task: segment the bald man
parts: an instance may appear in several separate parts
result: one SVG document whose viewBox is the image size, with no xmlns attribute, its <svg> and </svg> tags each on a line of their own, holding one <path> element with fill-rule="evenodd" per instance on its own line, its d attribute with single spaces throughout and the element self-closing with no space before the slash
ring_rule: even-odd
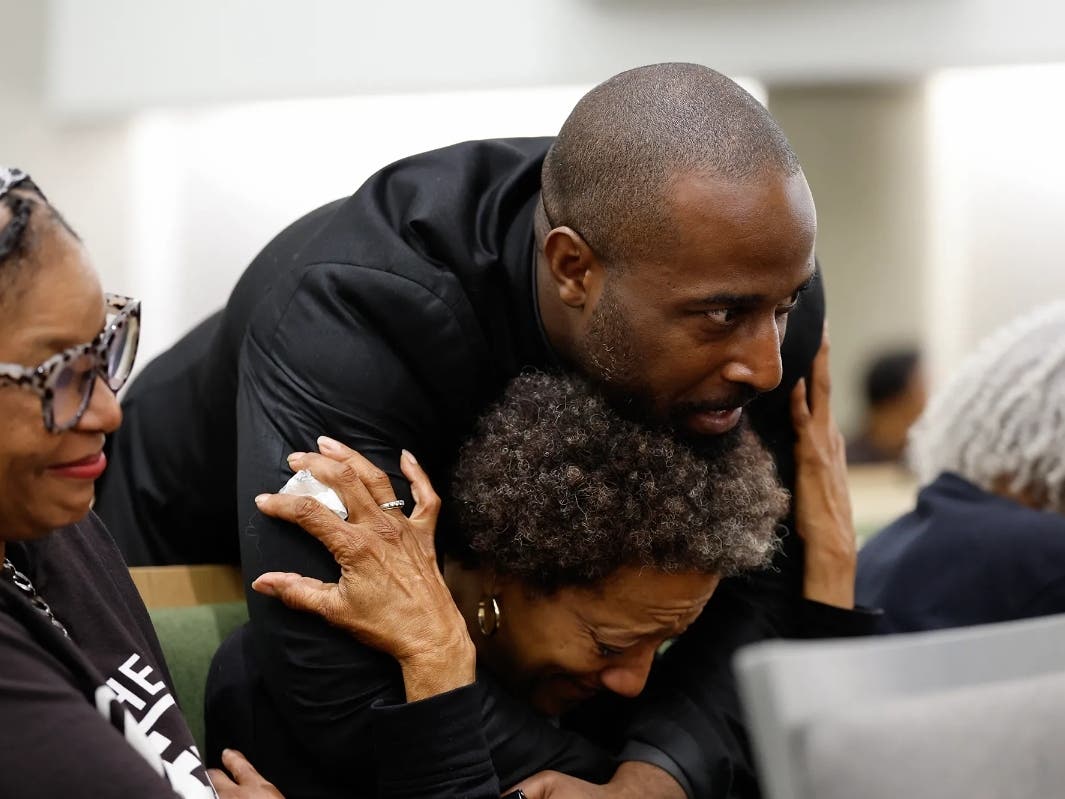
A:
<svg viewBox="0 0 1065 799">
<path fill-rule="evenodd" d="M 322 433 L 345 442 L 387 472 L 410 509 L 410 489 L 398 469 L 401 449 L 413 451 L 443 495 L 449 468 L 476 418 L 521 370 L 578 371 L 595 380 L 625 413 L 680 435 L 708 457 L 732 445 L 741 425 L 750 424 L 771 448 L 786 485 L 794 475 L 787 392 L 808 369 L 821 338 L 824 302 L 814 261 L 815 209 L 801 167 L 781 131 L 762 106 L 732 81 L 706 67 L 665 63 L 624 72 L 592 90 L 576 107 L 556 138 L 470 142 L 405 159 L 381 170 L 351 197 L 315 210 L 279 234 L 250 265 L 225 308 L 148 367 L 125 398 L 126 423 L 111 445 L 111 468 L 100 488 L 98 509 L 133 564 L 235 560 L 237 543 L 247 581 L 266 571 L 295 571 L 331 582 L 339 572 L 329 554 L 307 535 L 256 512 L 252 497 L 288 480 L 287 454 L 311 450 Z M 844 611 L 801 599 L 802 553 L 796 535 L 786 536 L 776 570 L 724 584 L 700 619 L 654 668 L 644 695 L 603 712 L 620 721 L 587 739 L 538 717 L 509 698 L 484 675 L 470 689 L 483 711 L 483 731 L 501 787 L 546 768 L 602 783 L 605 795 L 716 796 L 757 794 L 729 666 L 730 654 L 746 641 L 813 630 L 824 636 L 863 626 Z M 404 700 L 399 672 L 387 658 L 370 659 L 342 633 L 251 592 L 247 656 L 260 699 L 251 758 L 282 790 L 317 796 L 375 795 L 373 774 L 348 762 L 376 733 L 371 704 L 383 699 L 418 725 L 427 711 Z M 471 791 L 444 751 L 405 761 L 407 785 L 448 779 L 454 796 Z M 583 790 L 575 779 L 555 795 Z"/>
</svg>

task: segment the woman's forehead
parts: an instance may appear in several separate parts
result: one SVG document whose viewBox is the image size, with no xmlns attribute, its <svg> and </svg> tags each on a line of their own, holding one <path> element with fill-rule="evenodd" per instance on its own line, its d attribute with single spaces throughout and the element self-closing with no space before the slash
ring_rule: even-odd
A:
<svg viewBox="0 0 1065 799">
<path fill-rule="evenodd" d="M 32 247 L 21 264 L 0 264 L 0 269 L 13 268 L 19 270 L 4 284 L 3 313 L 0 322 L 0 361 L 34 364 L 63 349 L 90 341 L 102 328 L 105 311 L 103 294 L 98 278 L 81 245 L 76 239 L 58 227 L 32 239 Z"/>
<path fill-rule="evenodd" d="M 700 612 L 716 588 L 719 579 L 715 575 L 680 573 L 672 574 L 650 569 L 623 569 L 583 600 L 572 603 L 586 623 L 604 628 L 621 629 L 649 634 L 689 620 Z"/>
</svg>

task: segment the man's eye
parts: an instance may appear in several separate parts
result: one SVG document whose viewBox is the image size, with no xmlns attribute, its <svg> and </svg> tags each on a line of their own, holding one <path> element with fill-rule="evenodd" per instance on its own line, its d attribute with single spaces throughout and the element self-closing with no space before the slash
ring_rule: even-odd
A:
<svg viewBox="0 0 1065 799">
<path fill-rule="evenodd" d="M 715 323 L 724 325 L 731 324 L 736 319 L 736 313 L 734 309 L 717 309 L 707 310 L 703 312 L 704 316 Z"/>
<path fill-rule="evenodd" d="M 623 654 L 623 650 L 618 648 L 612 647 L 600 643 L 596 645 L 600 656 L 606 658 L 615 657 Z"/>
<path fill-rule="evenodd" d="M 801 292 L 796 292 L 782 305 L 778 307 L 776 311 L 777 315 L 784 315 L 790 313 L 797 305 L 799 297 Z"/>
</svg>

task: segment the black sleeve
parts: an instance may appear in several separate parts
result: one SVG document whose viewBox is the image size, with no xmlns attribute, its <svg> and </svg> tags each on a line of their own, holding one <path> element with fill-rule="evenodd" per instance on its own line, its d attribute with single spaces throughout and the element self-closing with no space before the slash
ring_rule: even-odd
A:
<svg viewBox="0 0 1065 799">
<path fill-rule="evenodd" d="M 397 275 L 367 269 L 357 288 L 331 264 L 307 268 L 298 284 L 274 299 L 254 321 L 240 357 L 238 396 L 238 511 L 240 518 L 242 562 L 246 581 L 270 570 L 294 571 L 332 582 L 340 575 L 336 563 L 316 539 L 291 525 L 258 514 L 252 497 L 265 490 L 278 490 L 290 475 L 285 456 L 294 450 L 313 451 L 317 435 L 327 434 L 355 448 L 391 475 L 398 496 L 411 502 L 409 487 L 398 468 L 400 447 L 411 449 L 431 474 L 443 459 L 442 416 L 464 401 L 462 388 L 473 384 L 468 331 L 461 330 L 443 299 Z M 372 704 L 401 704 L 404 696 L 399 668 L 388 658 L 317 619 L 248 590 L 252 647 L 267 691 L 292 733 L 325 766 L 341 772 L 356 753 L 374 751 Z M 499 689 L 487 689 L 482 699 L 485 730 L 499 780 L 509 783 L 564 760 L 570 772 L 601 777 L 608 760 L 598 750 L 553 727 L 521 705 L 497 696 Z"/>
<path fill-rule="evenodd" d="M 146 799 L 178 799 L 168 783 L 128 744 L 119 732 L 85 699 L 68 670 L 0 609 L 0 756 L 0 793 L 21 799 L 51 799 L 55 797 L 90 796 L 101 799 L 127 799 L 131 796 Z"/>
<path fill-rule="evenodd" d="M 654 667 L 646 692 L 637 699 L 621 759 L 650 762 L 670 772 L 692 797 L 759 796 L 731 666 L 732 655 L 743 645 L 768 638 L 799 635 L 812 621 L 804 620 L 805 605 L 802 599 L 803 549 L 790 518 L 785 522 L 782 545 L 771 568 L 759 573 L 723 581 L 700 618 Z M 790 416 L 789 393 L 799 378 L 807 374 L 820 344 L 824 317 L 824 294 L 819 270 L 791 316 L 782 351 L 783 378 L 780 387 L 756 400 L 749 408 L 749 421 L 773 454 L 782 483 L 790 488 L 794 486 L 794 434 Z"/>
<path fill-rule="evenodd" d="M 491 762 L 481 722 L 480 687 L 475 684 L 417 702 L 390 705 L 382 701 L 374 703 L 371 711 L 378 776 L 378 796 L 382 799 L 412 799 L 462 797 L 469 799 L 499 799 L 500 787 Z"/>
<path fill-rule="evenodd" d="M 857 606 L 852 609 L 840 608 L 804 598 L 800 600 L 797 617 L 798 621 L 792 637 L 809 639 L 822 638 L 855 637 L 875 634 L 879 632 L 883 614 L 881 610 Z"/>
</svg>

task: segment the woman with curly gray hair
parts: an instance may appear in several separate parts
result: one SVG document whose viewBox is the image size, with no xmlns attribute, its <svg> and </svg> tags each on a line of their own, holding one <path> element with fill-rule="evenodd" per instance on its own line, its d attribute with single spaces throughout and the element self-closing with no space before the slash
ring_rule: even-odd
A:
<svg viewBox="0 0 1065 799">
<path fill-rule="evenodd" d="M 938 391 L 910 434 L 909 459 L 922 487 L 916 510 L 894 522 L 864 547 L 859 559 L 858 590 L 861 600 L 882 606 L 887 629 L 900 632 L 984 623 L 1065 612 L 1065 302 L 1058 301 L 1034 311 L 994 332 L 964 361 L 951 379 Z"/>
<path fill-rule="evenodd" d="M 289 459 L 293 469 L 307 469 L 339 492 L 355 524 L 343 522 L 315 500 L 280 494 L 257 497 L 262 512 L 298 522 L 325 542 L 343 567 L 339 584 L 327 584 L 290 573 L 262 575 L 252 587 L 298 609 L 313 610 L 399 661 L 408 712 L 438 718 L 435 734 L 390 728 L 388 736 L 413 735 L 426 757 L 441 761 L 440 785 L 422 785 L 417 795 L 429 796 L 444 785 L 451 795 L 489 796 L 498 791 L 494 767 L 516 779 L 484 747 L 474 665 L 505 684 L 513 695 L 542 714 L 557 717 L 600 692 L 630 698 L 642 693 L 662 645 L 695 623 L 723 577 L 743 574 L 768 564 L 789 499 L 777 480 L 773 461 L 755 434 L 744 428 L 712 457 L 697 454 L 666 431 L 649 429 L 619 416 L 592 386 L 576 378 L 534 374 L 515 379 L 499 403 L 483 417 L 459 456 L 439 534 L 434 541 L 440 500 L 409 452 L 401 460 L 418 505 L 408 520 L 398 508 L 388 478 L 355 452 L 332 440 L 319 438 L 320 454 L 296 453 Z M 847 608 L 853 606 L 853 534 L 844 479 L 843 443 L 828 409 L 827 344 L 816 360 L 810 401 L 803 380 L 793 394 L 792 413 L 798 433 L 797 525 L 807 544 L 806 598 Z M 578 781 L 551 771 L 528 778 L 521 783 L 531 797 Z M 386 701 L 376 718 L 398 720 Z M 439 750 L 461 742 L 451 761 Z M 234 674 L 236 656 L 225 659 L 224 670 Z M 436 549 L 444 553 L 444 570 L 437 569 Z M 608 756 L 604 780 L 615 766 Z"/>
<path fill-rule="evenodd" d="M 440 540 L 446 559 L 444 577 L 460 610 L 480 635 L 479 659 L 543 714 L 558 715 L 603 689 L 629 697 L 641 693 L 657 648 L 667 639 L 680 634 L 699 614 L 720 579 L 766 566 L 775 547 L 777 523 L 788 511 L 788 494 L 778 483 L 772 458 L 751 431 L 744 429 L 729 450 L 713 460 L 701 458 L 670 434 L 647 429 L 614 413 L 599 394 L 580 378 L 531 374 L 512 381 L 501 402 L 483 416 L 459 456 L 451 491 L 454 504 Z"/>
</svg>

